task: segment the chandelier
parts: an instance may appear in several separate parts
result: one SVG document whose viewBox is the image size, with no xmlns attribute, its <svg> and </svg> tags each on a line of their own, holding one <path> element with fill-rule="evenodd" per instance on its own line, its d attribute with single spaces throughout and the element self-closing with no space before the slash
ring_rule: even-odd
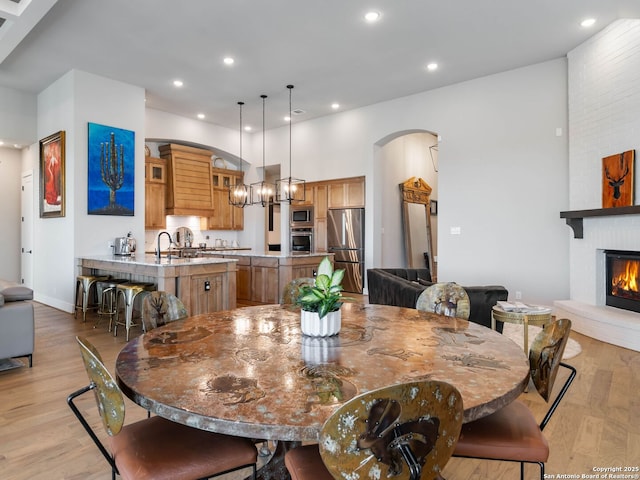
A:
<svg viewBox="0 0 640 480">
<path fill-rule="evenodd" d="M 234 206 L 239 208 L 243 208 L 247 205 L 249 198 L 249 186 L 244 183 L 242 151 L 243 124 L 242 119 L 242 107 L 245 103 L 240 101 L 238 102 L 240 114 L 240 147 L 239 151 L 241 176 L 236 177 L 235 184 L 229 186 L 229 203 Z"/>
<path fill-rule="evenodd" d="M 305 181 L 301 179 L 293 178 L 291 173 L 292 167 L 292 100 L 291 102 L 293 85 L 287 85 L 289 92 L 289 176 L 276 181 L 276 201 L 280 203 L 287 202 L 290 204 L 296 202 L 301 202 L 305 201 Z"/>
<path fill-rule="evenodd" d="M 268 95 L 261 95 L 262 101 L 262 117 L 263 131 L 262 135 L 263 145 L 263 152 L 262 171 L 263 181 L 251 184 L 250 189 L 251 205 L 262 205 L 263 207 L 267 206 L 272 199 L 275 190 L 275 186 L 266 182 L 265 155 L 265 101 Z"/>
</svg>

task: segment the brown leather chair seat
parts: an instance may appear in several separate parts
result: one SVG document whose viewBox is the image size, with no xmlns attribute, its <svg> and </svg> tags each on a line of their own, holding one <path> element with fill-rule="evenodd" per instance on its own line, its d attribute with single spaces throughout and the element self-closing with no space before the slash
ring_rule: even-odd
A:
<svg viewBox="0 0 640 480">
<path fill-rule="evenodd" d="M 318 451 L 318 445 L 304 445 L 288 451 L 285 457 L 285 465 L 290 474 L 292 480 L 307 480 L 312 478 L 315 480 L 335 480 L 326 468 Z"/>
<path fill-rule="evenodd" d="M 458 456 L 491 459 L 515 458 L 534 463 L 547 461 L 549 454 L 549 444 L 539 428 L 537 421 L 527 406 L 518 400 L 515 401 L 489 416 L 463 425 L 461 435 L 454 453 Z"/>
<path fill-rule="evenodd" d="M 118 469 L 121 477 L 139 480 L 172 480 L 180 478 L 205 478 L 213 472 L 222 472 L 234 469 L 243 464 L 249 465 L 256 462 L 257 453 L 252 443 L 243 438 L 219 435 L 178 424 L 158 416 L 153 417 L 125 426 L 118 435 L 108 437 L 112 454 L 117 460 Z"/>
</svg>

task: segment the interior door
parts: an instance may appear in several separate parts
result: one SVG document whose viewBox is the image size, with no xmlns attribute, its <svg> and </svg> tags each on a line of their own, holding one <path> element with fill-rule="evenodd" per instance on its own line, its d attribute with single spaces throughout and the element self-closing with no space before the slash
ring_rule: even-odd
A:
<svg viewBox="0 0 640 480">
<path fill-rule="evenodd" d="M 21 184 L 21 282 L 29 288 L 33 288 L 33 173 L 31 171 L 23 174 Z"/>
</svg>

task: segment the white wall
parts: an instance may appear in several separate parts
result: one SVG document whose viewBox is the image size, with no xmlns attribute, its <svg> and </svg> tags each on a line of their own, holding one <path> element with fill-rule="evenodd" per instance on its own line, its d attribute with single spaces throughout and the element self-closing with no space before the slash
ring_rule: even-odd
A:
<svg viewBox="0 0 640 480">
<path fill-rule="evenodd" d="M 21 245 L 20 217 L 21 181 L 21 151 L 16 149 L 0 147 L 0 201 L 0 223 L 2 227 L 0 255 L 0 279 L 18 282 L 20 281 L 20 251 Z"/>
<path fill-rule="evenodd" d="M 463 285 L 502 284 L 512 293 L 520 290 L 525 301 L 547 303 L 568 296 L 568 228 L 559 217 L 559 211 L 568 209 L 566 59 L 548 62 L 313 120 L 293 124 L 292 175 L 310 181 L 366 175 L 366 269 L 382 265 L 382 238 L 383 220 L 396 214 L 398 206 L 381 200 L 394 194 L 398 183 L 384 178 L 380 148 L 401 132 L 427 131 L 440 134 L 438 189 L 439 210 L 438 261 L 438 280 L 455 281 Z M 266 165 L 282 163 L 282 172 L 289 172 L 289 127 L 267 131 Z M 262 248 L 264 238 L 264 218 L 259 207 L 247 208 L 241 243 Z M 248 183 L 259 178 L 255 166 L 261 164 L 261 134 L 253 134 L 245 157 L 254 162 L 247 175 Z M 184 140 L 216 145 L 218 138 L 198 136 L 183 128 Z M 157 135 L 149 123 L 148 137 L 169 135 L 169 127 Z M 454 237 L 448 233 L 453 226 L 460 226 L 462 234 Z M 556 128 L 562 129 L 562 136 L 556 136 Z"/>
<path fill-rule="evenodd" d="M 569 162 L 570 172 L 570 210 L 602 208 L 602 157 L 635 149 L 637 158 L 640 147 L 640 20 L 621 20 L 614 23 L 568 54 L 569 104 L 571 138 Z M 605 274 L 599 275 L 596 249 L 640 250 L 640 215 L 584 218 L 584 239 L 571 239 L 570 284 L 570 299 L 594 305 L 604 305 L 604 296 L 601 290 Z M 640 189 L 636 174 L 634 205 L 638 203 Z M 636 158 L 636 172 L 638 171 L 638 159 Z"/>
<path fill-rule="evenodd" d="M 559 211 L 568 209 L 566 59 L 560 59 L 309 121 L 293 124 L 293 176 L 314 180 L 366 175 L 366 268 L 382 265 L 382 219 L 397 212 L 397 205 L 385 204 L 382 197 L 397 189 L 397 182 L 389 182 L 382 174 L 380 148 L 400 132 L 425 131 L 440 133 L 438 189 L 439 211 L 439 280 L 452 280 L 464 285 L 501 283 L 512 292 L 521 291 L 525 301 L 545 303 L 568 296 L 568 257 L 569 229 L 559 217 Z M 38 139 L 59 130 L 67 130 L 68 160 L 68 192 L 67 216 L 63 219 L 38 219 L 34 228 L 44 254 L 35 260 L 36 291 L 67 306 L 73 297 L 71 281 L 51 281 L 52 276 L 66 279 L 75 277 L 74 256 L 81 253 L 106 253 L 106 241 L 132 230 L 138 239 L 144 238 L 142 161 L 144 138 L 171 138 L 215 146 L 237 153 L 237 135 L 235 131 L 191 121 L 176 121 L 161 112 L 145 111 L 143 89 L 72 71 L 38 96 Z M 139 161 L 136 168 L 136 217 L 108 217 L 86 216 L 86 124 L 90 121 L 134 130 Z M 267 132 L 266 165 L 282 163 L 283 172 L 288 172 L 288 126 Z M 246 230 L 239 235 L 242 244 L 262 245 L 264 241 L 264 212 L 257 206 L 246 210 Z M 261 133 L 249 137 L 242 153 L 252 164 L 247 174 L 248 183 L 260 179 L 256 166 L 262 166 Z M 448 234 L 452 226 L 460 226 L 462 234 L 458 236 Z M 564 134 L 557 138 L 555 128 L 561 128 Z"/>
<path fill-rule="evenodd" d="M 3 140 L 7 145 L 12 144 L 27 145 L 32 143 L 36 138 L 36 96 L 34 95 L 0 86 L 0 140 Z"/>
<path fill-rule="evenodd" d="M 38 95 L 38 138 L 43 138 L 62 129 L 66 132 L 66 214 L 63 218 L 37 218 L 34 227 L 34 297 L 39 301 L 63 310 L 72 311 L 73 307 L 77 256 L 89 254 L 107 254 L 112 252 L 107 246 L 110 241 L 131 231 L 136 238 L 144 238 L 144 89 L 79 71 L 70 71 Z M 88 137 L 88 122 L 101 124 L 134 131 L 136 156 L 135 164 L 135 216 L 108 216 L 87 214 Z M 34 205 L 37 210 L 39 197 L 34 200 Z M 38 172 L 38 166 L 34 165 L 34 172 Z"/>
</svg>

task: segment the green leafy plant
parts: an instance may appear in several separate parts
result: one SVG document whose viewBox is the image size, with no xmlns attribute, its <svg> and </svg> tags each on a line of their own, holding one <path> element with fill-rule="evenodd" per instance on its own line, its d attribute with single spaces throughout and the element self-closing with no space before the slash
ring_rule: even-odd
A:
<svg viewBox="0 0 640 480">
<path fill-rule="evenodd" d="M 330 312 L 339 310 L 343 302 L 347 298 L 342 296 L 342 288 L 341 283 L 345 273 L 344 269 L 338 269 L 334 271 L 330 258 L 325 256 L 319 265 L 317 274 L 313 285 L 300 285 L 298 295 L 294 303 L 306 311 L 317 312 L 320 318 L 324 317 Z"/>
</svg>

